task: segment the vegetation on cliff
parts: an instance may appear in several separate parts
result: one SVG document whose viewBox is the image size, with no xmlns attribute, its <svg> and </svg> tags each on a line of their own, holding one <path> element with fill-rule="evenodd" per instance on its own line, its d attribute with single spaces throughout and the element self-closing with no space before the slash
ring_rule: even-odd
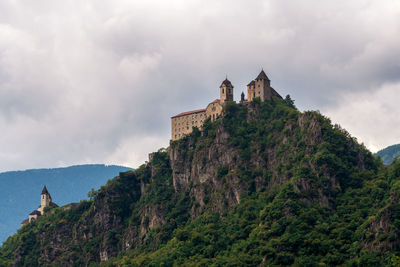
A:
<svg viewBox="0 0 400 267">
<path fill-rule="evenodd" d="M 122 173 L 97 191 L 91 192 L 91 199 L 71 209 L 59 208 L 51 210 L 38 221 L 22 227 L 17 234 L 9 238 L 0 250 L 0 262 L 22 266 L 62 265 L 119 266 L 206 266 L 246 265 L 251 266 L 270 265 L 324 266 L 341 265 L 362 266 L 395 265 L 400 263 L 399 245 L 400 221 L 400 160 L 386 167 L 344 130 L 319 113 L 310 111 L 302 113 L 295 109 L 292 102 L 275 99 L 271 102 L 254 101 L 246 105 L 229 103 L 225 106 L 224 117 L 212 122 L 207 120 L 202 131 L 195 129 L 191 135 L 171 143 L 170 147 L 154 153 L 151 160 L 136 170 Z"/>
</svg>

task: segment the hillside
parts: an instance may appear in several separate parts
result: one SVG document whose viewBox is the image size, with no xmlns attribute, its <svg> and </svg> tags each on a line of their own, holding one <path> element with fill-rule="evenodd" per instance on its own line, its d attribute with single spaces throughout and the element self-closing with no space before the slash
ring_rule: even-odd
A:
<svg viewBox="0 0 400 267">
<path fill-rule="evenodd" d="M 170 147 L 154 153 L 149 161 L 136 170 L 122 173 L 92 194 L 92 200 L 81 202 L 78 207 L 67 210 L 60 208 L 51 209 L 45 217 L 20 229 L 17 234 L 8 239 L 0 250 L 0 258 L 4 265 L 14 263 L 18 266 L 72 265 L 77 266 L 267 266 L 275 265 L 320 266 L 350 265 L 369 266 L 396 265 L 400 263 L 399 251 L 400 215 L 400 161 L 386 167 L 343 129 L 338 126 L 332 126 L 330 120 L 317 112 L 300 112 L 283 100 L 274 99 L 273 103 L 254 101 L 247 105 L 230 103 L 225 106 L 224 117 L 214 122 L 206 121 L 202 131 L 195 129 L 191 135 L 171 143 Z"/>
<path fill-rule="evenodd" d="M 47 185 L 55 201 L 59 205 L 63 205 L 73 202 L 78 202 L 83 199 L 87 199 L 87 193 L 93 188 L 97 189 L 109 179 L 118 175 L 120 171 L 125 171 L 131 169 L 125 167 L 112 165 L 108 166 L 100 164 L 93 164 L 91 165 L 82 165 L 63 168 L 43 169 L 37 169 L 21 171 L 4 172 L 0 174 L 0 186 L 1 190 L 0 201 L 0 235 L 0 245 L 9 236 L 17 231 L 22 220 L 26 219 L 28 214 L 40 204 L 40 195 L 43 185 Z"/>
<path fill-rule="evenodd" d="M 396 144 L 398 145 L 393 145 L 383 149 L 374 154 L 379 157 L 380 157 L 385 165 L 390 165 L 396 158 L 400 156 L 400 144 Z"/>
</svg>

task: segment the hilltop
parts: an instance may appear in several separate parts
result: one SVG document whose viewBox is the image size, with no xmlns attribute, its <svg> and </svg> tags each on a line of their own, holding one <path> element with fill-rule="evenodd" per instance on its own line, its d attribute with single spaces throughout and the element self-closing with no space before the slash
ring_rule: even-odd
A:
<svg viewBox="0 0 400 267">
<path fill-rule="evenodd" d="M 375 157 L 376 156 L 380 157 L 385 165 L 389 165 L 392 164 L 393 161 L 400 156 L 400 144 L 396 144 L 385 148 L 375 153 Z"/>
<path fill-rule="evenodd" d="M 201 130 L 196 128 L 188 135 L 171 143 L 169 148 L 153 153 L 149 161 L 134 171 L 123 172 L 91 195 L 91 200 L 81 202 L 79 206 L 71 209 L 53 208 L 39 220 L 23 227 L 5 242 L 0 251 L 0 258 L 5 265 L 14 263 L 19 266 L 67 265 L 86 266 L 205 266 L 244 265 L 251 266 L 294 265 L 301 266 L 332 265 L 395 265 L 399 263 L 400 203 L 400 162 L 396 161 L 387 167 L 346 131 L 319 113 L 313 111 L 299 112 L 290 101 L 274 98 L 266 103 L 256 99 L 246 104 L 226 103 L 223 112 L 224 116 L 213 121 L 206 119 Z"/>
<path fill-rule="evenodd" d="M 110 179 L 116 176 L 122 171 L 126 171 L 132 169 L 125 167 L 112 165 L 94 164 L 88 164 L 59 168 L 36 169 L 6 172 L 0 173 L 0 186 L 1 190 L 0 201 L 0 235 L 0 243 L 6 240 L 7 237 L 16 232 L 21 225 L 21 221 L 27 218 L 27 215 L 40 204 L 40 193 L 44 185 L 48 186 L 52 192 L 55 199 L 61 206 L 73 202 L 78 202 L 83 199 L 87 199 L 87 193 L 91 188 L 98 189 Z"/>
</svg>

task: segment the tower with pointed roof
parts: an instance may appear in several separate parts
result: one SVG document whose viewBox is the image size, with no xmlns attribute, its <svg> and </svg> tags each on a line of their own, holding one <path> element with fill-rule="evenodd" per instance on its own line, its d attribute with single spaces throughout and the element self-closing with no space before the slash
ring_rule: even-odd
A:
<svg viewBox="0 0 400 267">
<path fill-rule="evenodd" d="M 226 78 L 222 83 L 220 87 L 220 100 L 221 104 L 222 104 L 227 101 L 233 101 L 233 88 L 234 88 L 231 82 Z"/>
<path fill-rule="evenodd" d="M 263 69 L 262 69 L 260 73 L 256 78 L 255 80 L 251 81 L 248 85 L 248 101 L 252 101 L 254 98 L 259 97 L 261 101 L 270 100 L 271 100 L 273 95 L 279 96 L 274 89 L 270 86 L 271 81 L 270 80 L 266 74 Z"/>
<path fill-rule="evenodd" d="M 209 118 L 214 121 L 223 116 L 223 108 L 225 103 L 229 101 L 233 101 L 233 86 L 226 76 L 226 79 L 220 84 L 220 99 L 216 99 L 208 104 L 206 108 L 183 112 L 171 117 L 171 140 L 174 141 L 179 139 L 191 133 L 194 127 L 201 129 L 205 120 Z M 258 76 L 247 85 L 248 91 L 248 96 L 247 100 L 242 92 L 240 103 L 246 105 L 255 98 L 258 98 L 262 101 L 270 100 L 274 97 L 282 98 L 270 85 L 270 81 L 263 69 Z"/>
<path fill-rule="evenodd" d="M 41 204 L 39 208 L 37 210 L 41 212 L 42 216 L 44 212 L 44 208 L 50 206 L 50 203 L 52 203 L 52 199 L 50 194 L 47 189 L 45 185 L 41 193 Z"/>
</svg>

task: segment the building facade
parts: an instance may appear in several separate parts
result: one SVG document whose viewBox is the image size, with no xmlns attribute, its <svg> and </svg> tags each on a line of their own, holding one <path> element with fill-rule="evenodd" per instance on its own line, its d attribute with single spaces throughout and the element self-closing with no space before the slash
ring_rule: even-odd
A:
<svg viewBox="0 0 400 267">
<path fill-rule="evenodd" d="M 230 81 L 226 78 L 220 85 L 220 98 L 215 100 L 207 105 L 206 109 L 200 109 L 191 111 L 183 112 L 172 117 L 171 118 L 171 140 L 177 140 L 192 132 L 194 127 L 201 128 L 205 120 L 209 118 L 213 121 L 222 115 L 224 103 L 231 101 L 234 101 L 234 87 Z M 258 76 L 247 85 L 247 99 L 245 99 L 243 91 L 241 97 L 241 103 L 249 102 L 256 98 L 260 98 L 261 101 L 271 100 L 274 97 L 281 97 L 270 85 L 270 81 L 263 69 Z"/>
</svg>

